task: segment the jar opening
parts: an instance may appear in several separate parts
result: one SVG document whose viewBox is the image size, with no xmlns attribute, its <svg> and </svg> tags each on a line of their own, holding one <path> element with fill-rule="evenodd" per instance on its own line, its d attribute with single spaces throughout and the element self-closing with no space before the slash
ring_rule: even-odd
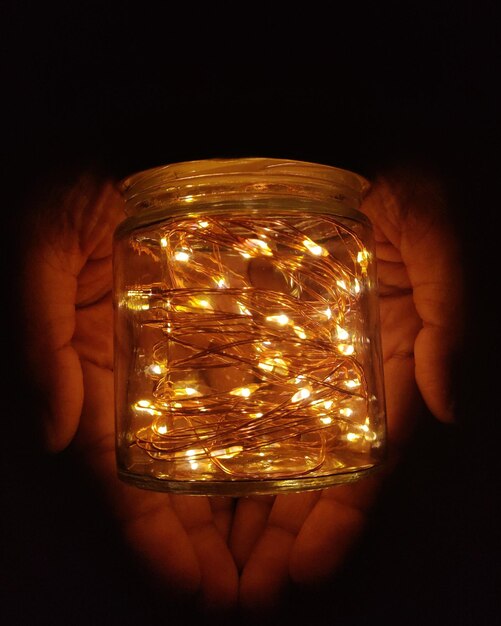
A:
<svg viewBox="0 0 501 626">
<path fill-rule="evenodd" d="M 270 158 L 239 158 L 237 159 L 212 159 L 181 162 L 153 168 L 129 176 L 121 182 L 120 188 L 127 202 L 127 212 L 131 214 L 155 204 L 155 199 L 165 202 L 178 200 L 182 198 L 234 193 L 243 193 L 255 196 L 272 195 L 317 195 L 341 200 L 350 199 L 357 209 L 361 200 L 369 189 L 369 181 L 354 172 L 326 165 L 301 161 Z"/>
</svg>

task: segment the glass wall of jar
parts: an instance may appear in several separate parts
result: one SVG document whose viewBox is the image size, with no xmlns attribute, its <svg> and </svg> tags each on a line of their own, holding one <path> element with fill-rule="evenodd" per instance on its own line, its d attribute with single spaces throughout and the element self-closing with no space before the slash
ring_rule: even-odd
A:
<svg viewBox="0 0 501 626">
<path fill-rule="evenodd" d="M 192 494 L 247 495 L 321 488 L 355 479 L 381 464 L 385 445 L 385 416 L 373 237 L 370 222 L 358 209 L 369 184 L 353 172 L 319 164 L 273 159 L 202 160 L 170 165 L 135 174 L 123 182 L 128 217 L 116 230 L 114 244 L 115 358 L 117 461 L 120 478 L 145 488 Z"/>
</svg>

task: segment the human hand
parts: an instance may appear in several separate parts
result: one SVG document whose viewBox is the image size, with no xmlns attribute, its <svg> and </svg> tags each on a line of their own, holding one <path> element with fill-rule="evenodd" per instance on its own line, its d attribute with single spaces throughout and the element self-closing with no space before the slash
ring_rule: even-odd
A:
<svg viewBox="0 0 501 626">
<path fill-rule="evenodd" d="M 205 607 L 228 609 L 236 604 L 237 596 L 245 608 L 264 607 L 276 601 L 290 583 L 313 584 L 328 577 L 338 567 L 363 528 L 365 515 L 377 494 L 383 476 L 374 475 L 360 482 L 315 492 L 239 499 L 175 496 L 138 490 L 119 481 L 116 476 L 114 446 L 111 274 L 111 244 L 114 227 L 124 218 L 121 199 L 110 184 L 104 185 L 90 177 L 82 177 L 74 186 L 52 197 L 53 211 L 41 206 L 38 221 L 30 226 L 31 235 L 25 256 L 24 311 L 37 311 L 36 316 L 26 314 L 26 344 L 35 382 L 47 402 L 44 420 L 48 448 L 57 452 L 71 442 L 99 478 L 128 543 L 139 553 L 169 590 L 185 596 L 197 596 Z M 441 195 L 436 184 L 405 174 L 378 181 L 363 207 L 375 226 L 381 296 L 380 300 L 388 416 L 390 460 L 387 467 L 392 468 L 395 455 L 409 437 L 424 401 L 437 417 L 447 422 L 453 417 L 447 390 L 450 361 L 460 337 L 461 286 L 457 244 L 441 210 Z"/>
<path fill-rule="evenodd" d="M 101 182 L 89 176 L 83 176 L 68 188 L 55 188 L 42 200 L 24 229 L 26 244 L 23 287 L 26 358 L 42 404 L 41 410 L 47 448 L 57 453 L 73 441 L 74 448 L 97 477 L 127 542 L 149 566 L 154 576 L 178 599 L 195 596 L 206 607 L 213 609 L 229 608 L 236 603 L 238 587 L 237 572 L 226 541 L 230 530 L 232 503 L 229 499 L 194 498 L 143 491 L 125 484 L 116 477 L 114 438 L 113 374 L 112 235 L 117 224 L 124 218 L 123 201 L 111 184 Z"/>
<path fill-rule="evenodd" d="M 451 422 L 454 418 L 453 370 L 455 358 L 461 346 L 462 328 L 462 273 L 458 240 L 448 219 L 444 194 L 438 182 L 431 177 L 411 171 L 400 171 L 375 181 L 371 192 L 362 205 L 362 211 L 371 219 L 375 231 L 388 429 L 388 459 L 383 471 L 358 482 L 314 492 L 259 499 L 242 499 L 237 503 L 230 544 L 241 571 L 240 602 L 247 607 L 272 604 L 291 582 L 308 586 L 326 579 L 341 565 L 347 553 L 362 532 L 366 514 L 376 497 L 385 476 L 393 469 L 426 406 L 442 422 Z"/>
</svg>

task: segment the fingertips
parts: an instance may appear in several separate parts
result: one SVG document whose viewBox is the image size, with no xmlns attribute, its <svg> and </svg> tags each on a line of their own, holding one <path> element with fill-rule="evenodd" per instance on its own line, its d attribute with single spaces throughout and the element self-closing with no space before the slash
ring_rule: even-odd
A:
<svg viewBox="0 0 501 626">
<path fill-rule="evenodd" d="M 233 559 L 225 541 L 215 523 L 208 498 L 197 496 L 171 495 L 170 500 L 173 509 L 180 520 L 190 541 L 198 562 L 201 576 L 199 601 L 202 609 L 212 614 L 228 613 L 236 606 L 238 591 L 238 574 Z"/>
<path fill-rule="evenodd" d="M 277 496 L 265 526 L 242 572 L 240 590 L 240 603 L 243 609 L 253 612 L 261 612 L 280 604 L 290 586 L 290 571 L 289 567 L 290 557 L 297 536 L 303 524 L 320 496 L 320 491 Z"/>
<path fill-rule="evenodd" d="M 363 533 L 368 513 L 379 495 L 384 478 L 392 469 L 388 463 L 382 470 L 352 483 L 342 484 L 323 490 L 319 499 L 302 526 L 292 550 L 290 560 L 290 577 L 295 584 L 306 587 L 325 582 L 337 572 L 346 560 L 350 552 Z"/>
<path fill-rule="evenodd" d="M 130 492 L 123 497 L 122 510 L 127 502 L 129 506 L 131 517 L 124 522 L 124 535 L 127 542 L 147 565 L 164 593 L 179 600 L 193 598 L 200 588 L 200 569 L 190 543 L 178 521 L 167 504 L 168 500 L 167 496 L 155 498 L 151 497 L 152 505 L 150 509 L 145 508 L 144 504 L 136 494 L 129 491 L 136 488 L 119 485 L 117 481 L 118 493 Z M 142 515 L 135 517 L 134 509 L 142 511 Z M 138 507 L 134 506 L 136 499 Z"/>
<path fill-rule="evenodd" d="M 289 581 L 289 556 L 295 539 L 295 535 L 284 529 L 277 527 L 268 527 L 262 538 L 257 545 L 245 566 L 241 576 L 239 602 L 243 609 L 250 612 L 262 612 L 278 604 L 286 591 Z"/>
<path fill-rule="evenodd" d="M 361 536 L 366 518 L 360 510 L 330 498 L 322 498 L 318 503 L 308 518 L 299 534 L 291 552 L 290 563 L 290 577 L 294 583 L 304 586 L 309 586 L 326 581 L 342 565 L 357 539 Z"/>
<path fill-rule="evenodd" d="M 416 366 L 415 370 L 416 380 L 425 403 L 436 418 L 445 423 L 452 423 L 457 419 L 456 410 L 458 391 L 458 382 L 460 367 L 460 351 L 457 341 L 448 335 L 446 330 L 429 326 L 421 330 L 416 340 L 415 347 Z"/>
</svg>

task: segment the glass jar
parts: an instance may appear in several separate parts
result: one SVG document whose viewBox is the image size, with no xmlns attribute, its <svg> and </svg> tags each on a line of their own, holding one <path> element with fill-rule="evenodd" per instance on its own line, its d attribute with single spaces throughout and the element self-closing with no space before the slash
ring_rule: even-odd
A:
<svg viewBox="0 0 501 626">
<path fill-rule="evenodd" d="M 180 493 L 240 496 L 317 489 L 356 479 L 380 464 L 385 448 L 385 411 L 372 228 L 367 218 L 358 209 L 369 183 L 357 174 L 325 165 L 276 159 L 251 158 L 177 163 L 135 174 L 122 183 L 128 217 L 117 228 L 114 241 L 115 358 L 117 458 L 119 477 L 140 487 Z"/>
</svg>

